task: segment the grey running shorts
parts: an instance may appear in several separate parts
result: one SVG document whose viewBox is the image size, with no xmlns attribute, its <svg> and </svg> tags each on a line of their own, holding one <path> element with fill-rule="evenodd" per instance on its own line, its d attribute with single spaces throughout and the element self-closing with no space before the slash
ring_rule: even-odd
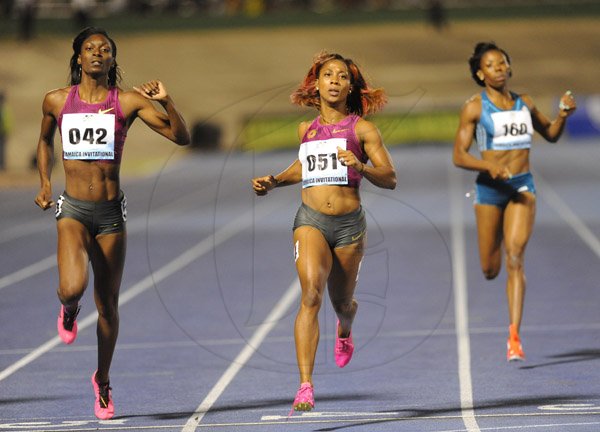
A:
<svg viewBox="0 0 600 432">
<path fill-rule="evenodd" d="M 64 192 L 57 201 L 55 214 L 57 221 L 65 217 L 74 219 L 82 223 L 93 237 L 98 235 L 116 233 L 124 231 L 126 226 L 127 212 L 126 208 L 127 202 L 126 198 L 123 192 L 121 191 L 118 198 L 113 200 L 96 202 L 79 200 L 71 197 Z"/>
<path fill-rule="evenodd" d="M 367 227 L 365 213 L 362 207 L 350 213 L 337 216 L 327 215 L 319 212 L 309 207 L 303 203 L 300 207 L 294 220 L 293 231 L 301 226 L 311 226 L 317 228 L 323 235 L 331 248 L 335 248 L 345 246 L 360 241 L 366 234 Z"/>
</svg>

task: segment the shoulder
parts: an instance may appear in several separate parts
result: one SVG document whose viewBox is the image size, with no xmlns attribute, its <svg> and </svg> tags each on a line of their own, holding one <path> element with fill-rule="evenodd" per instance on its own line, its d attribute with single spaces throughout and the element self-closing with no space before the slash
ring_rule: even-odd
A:
<svg viewBox="0 0 600 432">
<path fill-rule="evenodd" d="M 299 138 L 302 139 L 302 138 L 314 120 L 310 121 L 305 121 L 301 122 L 298 126 L 298 130 L 297 130 Z"/>
<path fill-rule="evenodd" d="M 125 90 L 117 87 L 117 97 L 122 111 L 125 118 L 129 118 L 137 115 L 140 111 L 144 109 L 152 106 L 152 103 L 134 90 Z"/>
<path fill-rule="evenodd" d="M 67 99 L 69 93 L 71 89 L 71 86 L 67 86 L 69 87 L 60 88 L 48 91 L 44 96 L 43 103 L 43 108 L 44 112 L 54 112 L 56 113 L 61 110 L 65 103 Z"/>
<path fill-rule="evenodd" d="M 68 86 L 69 87 L 65 87 L 51 90 L 46 93 L 44 97 L 44 102 L 53 103 L 62 102 L 66 101 L 66 99 L 72 87 Z"/>
<path fill-rule="evenodd" d="M 137 92 L 133 90 L 125 90 L 117 86 L 117 93 L 120 103 L 137 104 L 141 104 L 147 100 Z"/>
<path fill-rule="evenodd" d="M 380 140 L 381 135 L 379 130 L 377 126 L 373 122 L 360 118 L 357 122 L 355 127 L 355 131 L 356 135 L 361 141 L 365 141 Z"/>
<path fill-rule="evenodd" d="M 482 105 L 482 97 L 481 93 L 476 93 L 470 97 L 465 101 L 463 105 L 463 109 L 471 109 L 478 108 L 480 109 Z"/>
<path fill-rule="evenodd" d="M 482 98 L 480 93 L 476 93 L 478 94 L 473 95 L 468 99 L 464 103 L 461 110 L 461 118 L 475 120 L 479 118 L 481 114 L 482 106 Z"/>
<path fill-rule="evenodd" d="M 527 94 L 517 94 L 517 95 L 523 102 L 528 108 L 531 111 L 535 109 L 535 103 L 534 103 L 532 98 Z"/>
<path fill-rule="evenodd" d="M 379 130 L 375 123 L 372 122 L 361 117 L 356 123 L 355 130 L 358 133 L 363 134 L 371 132 L 375 132 L 379 133 Z"/>
</svg>

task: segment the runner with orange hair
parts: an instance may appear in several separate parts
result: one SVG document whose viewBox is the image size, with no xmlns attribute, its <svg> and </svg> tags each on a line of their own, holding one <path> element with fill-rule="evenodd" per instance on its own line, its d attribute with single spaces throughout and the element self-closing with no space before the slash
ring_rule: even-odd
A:
<svg viewBox="0 0 600 432">
<path fill-rule="evenodd" d="M 363 177 L 380 188 L 395 189 L 396 175 L 392 159 L 384 144 L 377 126 L 361 117 L 379 111 L 387 101 L 383 90 L 370 87 L 354 62 L 338 54 L 331 54 L 324 51 L 316 56 L 308 73 L 301 84 L 290 97 L 294 104 L 316 108 L 320 113 L 313 121 L 300 123 L 297 133 L 301 142 L 298 159 L 279 174 L 254 178 L 251 185 L 258 196 L 266 195 L 272 188 L 302 183 L 302 203 L 296 215 L 293 228 L 294 256 L 302 291 L 300 307 L 295 322 L 295 345 L 301 384 L 293 403 L 293 410 L 309 411 L 315 406 L 312 375 L 319 338 L 318 314 L 326 286 L 338 320 L 334 355 L 337 366 L 344 367 L 351 360 L 354 348 L 351 330 L 358 306 L 354 296 L 360 266 L 366 245 L 366 220 L 359 193 L 360 183 Z"/>
</svg>

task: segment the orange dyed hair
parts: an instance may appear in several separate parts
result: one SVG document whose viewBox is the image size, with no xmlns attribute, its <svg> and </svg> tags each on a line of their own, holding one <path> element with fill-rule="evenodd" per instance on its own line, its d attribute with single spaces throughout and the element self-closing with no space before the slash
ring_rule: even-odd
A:
<svg viewBox="0 0 600 432">
<path fill-rule="evenodd" d="M 387 101 L 387 98 L 382 88 L 373 88 L 369 86 L 358 67 L 352 60 L 335 53 L 329 53 L 326 51 L 322 51 L 314 57 L 313 62 L 307 74 L 299 86 L 290 96 L 291 102 L 296 105 L 314 107 L 320 110 L 320 97 L 316 87 L 316 83 L 321 69 L 323 65 L 332 60 L 339 60 L 346 64 L 349 72 L 351 84 L 351 92 L 348 96 L 346 104 L 349 112 L 360 116 L 372 114 L 382 109 Z"/>
</svg>

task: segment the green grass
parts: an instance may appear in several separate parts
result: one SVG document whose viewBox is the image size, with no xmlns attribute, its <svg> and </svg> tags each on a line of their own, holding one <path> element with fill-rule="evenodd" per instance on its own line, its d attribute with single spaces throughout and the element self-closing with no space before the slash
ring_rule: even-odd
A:
<svg viewBox="0 0 600 432">
<path fill-rule="evenodd" d="M 399 115 L 379 115 L 369 119 L 378 127 L 387 146 L 408 145 L 423 143 L 447 143 L 453 140 L 458 123 L 458 112 L 434 112 L 430 113 Z M 314 113 L 303 115 L 289 115 L 274 117 L 266 117 L 249 119 L 246 123 L 241 135 L 243 142 L 242 149 L 246 151 L 267 151 L 294 148 L 298 146 L 297 128 L 299 123 L 314 118 Z"/>
</svg>

